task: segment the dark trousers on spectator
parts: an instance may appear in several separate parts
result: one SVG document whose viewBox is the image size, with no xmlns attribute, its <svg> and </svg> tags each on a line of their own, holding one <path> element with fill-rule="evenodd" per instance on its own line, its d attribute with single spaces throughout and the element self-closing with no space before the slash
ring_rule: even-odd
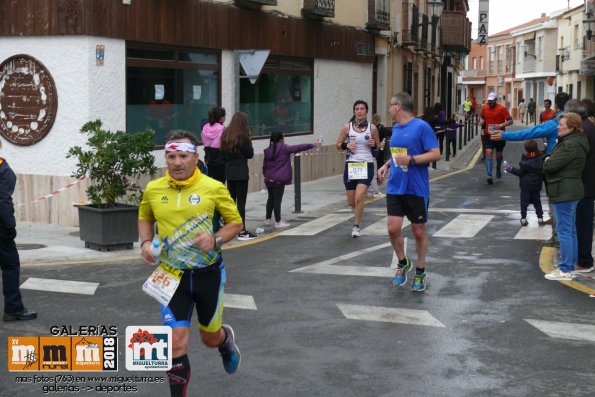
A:
<svg viewBox="0 0 595 397">
<path fill-rule="evenodd" d="M 446 141 L 447 150 L 448 152 L 448 147 L 452 147 L 452 149 L 450 151 L 450 156 L 456 156 L 456 137 L 453 138 L 447 137 L 447 143 Z"/>
<path fill-rule="evenodd" d="M 235 202 L 239 212 L 242 218 L 243 224 L 243 230 L 246 230 L 245 217 L 245 210 L 248 191 L 248 180 L 227 180 L 227 186 L 229 191 L 232 198 Z"/>
<path fill-rule="evenodd" d="M 4 313 L 15 313 L 24 309 L 22 299 L 19 287 L 20 285 L 19 279 L 20 275 L 20 262 L 18 253 L 14 239 L 4 238 L 0 237 L 0 266 L 2 274 L 2 280 L 4 300 Z"/>
<path fill-rule="evenodd" d="M 532 203 L 535 209 L 538 218 L 543 218 L 543 211 L 541 203 L 540 195 L 540 191 L 531 191 L 521 190 L 520 196 L 521 202 L 521 218 L 526 220 L 527 214 L 527 209 L 529 204 Z"/>
<path fill-rule="evenodd" d="M 266 207 L 266 219 L 270 219 L 274 212 L 275 222 L 281 222 L 281 205 L 285 187 L 286 186 L 282 184 L 277 185 L 267 186 L 268 196 Z"/>
<path fill-rule="evenodd" d="M 577 264 L 583 267 L 593 267 L 592 247 L 593 231 L 594 209 L 594 205 L 595 197 L 586 197 L 578 201 L 576 216 L 576 222 L 578 245 L 578 262 Z"/>
</svg>

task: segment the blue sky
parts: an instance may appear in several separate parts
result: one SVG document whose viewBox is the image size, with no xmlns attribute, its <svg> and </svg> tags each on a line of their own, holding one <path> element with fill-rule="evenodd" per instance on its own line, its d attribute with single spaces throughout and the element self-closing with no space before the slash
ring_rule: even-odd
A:
<svg viewBox="0 0 595 397">
<path fill-rule="evenodd" d="M 544 0 L 490 0 L 489 31 L 490 35 L 510 28 L 540 17 L 542 12 L 548 15 L 553 11 L 562 9 L 567 8 L 569 3 L 571 8 L 584 4 L 584 0 Z M 468 17 L 473 24 L 472 29 L 472 37 L 477 39 L 477 28 L 478 8 L 479 0 L 469 0 L 470 12 L 469 10 Z"/>
</svg>

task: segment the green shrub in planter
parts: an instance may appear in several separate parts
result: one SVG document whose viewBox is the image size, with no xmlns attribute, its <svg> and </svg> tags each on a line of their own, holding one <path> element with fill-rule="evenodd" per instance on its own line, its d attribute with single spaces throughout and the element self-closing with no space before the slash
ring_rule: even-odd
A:
<svg viewBox="0 0 595 397">
<path fill-rule="evenodd" d="M 152 152 L 154 148 L 153 137 L 154 131 L 149 129 L 141 132 L 131 133 L 124 131 L 118 131 L 114 132 L 102 129 L 102 123 L 99 119 L 85 123 L 81 129 L 80 133 L 88 135 L 87 148 L 77 146 L 71 147 L 68 151 L 67 158 L 75 157 L 77 161 L 77 170 L 72 176 L 78 178 L 82 176 L 88 177 L 91 183 L 86 192 L 92 206 L 99 208 L 114 208 L 119 200 L 138 205 L 142 192 L 135 179 L 144 175 L 154 176 L 157 169 Z"/>
</svg>

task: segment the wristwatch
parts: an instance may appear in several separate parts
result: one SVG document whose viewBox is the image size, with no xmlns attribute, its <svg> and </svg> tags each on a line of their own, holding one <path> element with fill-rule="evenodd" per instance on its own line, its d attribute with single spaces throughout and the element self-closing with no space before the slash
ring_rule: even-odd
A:
<svg viewBox="0 0 595 397">
<path fill-rule="evenodd" d="M 218 236 L 215 236 L 215 249 L 220 249 L 223 243 L 222 237 Z"/>
</svg>

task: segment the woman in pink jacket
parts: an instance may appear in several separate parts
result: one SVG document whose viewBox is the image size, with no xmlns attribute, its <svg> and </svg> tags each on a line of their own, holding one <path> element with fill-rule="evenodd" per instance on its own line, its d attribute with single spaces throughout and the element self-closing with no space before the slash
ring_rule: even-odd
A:
<svg viewBox="0 0 595 397">
<path fill-rule="evenodd" d="M 201 137 L 204 146 L 205 154 L 205 161 L 208 168 L 208 175 L 213 178 L 225 184 L 225 162 L 220 151 L 221 136 L 222 136 L 224 129 L 224 123 L 226 114 L 225 109 L 221 107 L 213 107 L 209 112 L 208 119 L 209 121 L 204 126 L 202 130 Z"/>
</svg>

